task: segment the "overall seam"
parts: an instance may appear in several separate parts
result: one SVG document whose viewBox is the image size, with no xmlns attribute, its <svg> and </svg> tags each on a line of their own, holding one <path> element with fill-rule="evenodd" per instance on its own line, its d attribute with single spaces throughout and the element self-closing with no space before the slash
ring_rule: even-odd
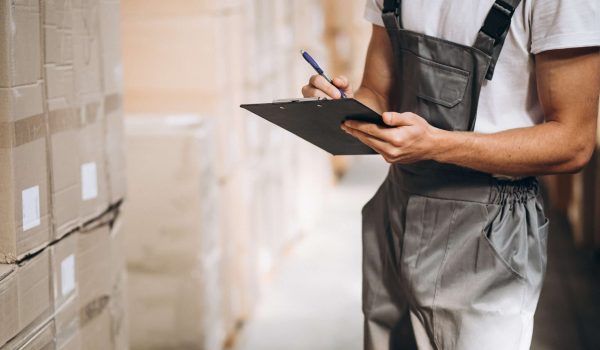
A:
<svg viewBox="0 0 600 350">
<path fill-rule="evenodd" d="M 432 332 L 434 336 L 433 342 L 439 349 L 440 347 L 437 340 L 436 325 L 436 302 L 440 283 L 441 283 L 440 279 L 447 257 L 450 246 L 451 236 L 451 229 L 454 225 L 456 218 L 456 208 L 455 203 L 452 203 L 452 218 L 449 226 L 446 232 L 447 238 L 446 247 L 444 253 L 444 255 L 436 276 L 436 280 L 433 299 L 432 302 Z"/>
</svg>

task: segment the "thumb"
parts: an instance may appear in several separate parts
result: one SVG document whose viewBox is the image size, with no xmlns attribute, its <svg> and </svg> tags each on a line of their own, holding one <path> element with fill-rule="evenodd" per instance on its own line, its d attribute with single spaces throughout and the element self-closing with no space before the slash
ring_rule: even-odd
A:
<svg viewBox="0 0 600 350">
<path fill-rule="evenodd" d="M 382 116 L 385 123 L 386 124 L 390 126 L 407 126 L 412 125 L 414 124 L 412 120 L 412 115 L 413 114 L 409 113 L 384 112 Z"/>
</svg>

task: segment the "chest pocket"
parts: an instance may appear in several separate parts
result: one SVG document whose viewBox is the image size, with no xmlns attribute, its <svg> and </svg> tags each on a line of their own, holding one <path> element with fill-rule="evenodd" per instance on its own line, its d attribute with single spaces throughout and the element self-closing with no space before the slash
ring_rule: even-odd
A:
<svg viewBox="0 0 600 350">
<path fill-rule="evenodd" d="M 402 80 L 402 89 L 408 93 L 404 93 L 403 103 L 407 110 L 415 112 L 425 118 L 433 126 L 447 130 L 468 130 L 472 128 L 470 108 L 470 101 L 465 101 L 470 79 L 470 72 L 443 64 L 418 56 L 407 50 L 403 50 L 402 54 L 405 68 Z"/>
</svg>

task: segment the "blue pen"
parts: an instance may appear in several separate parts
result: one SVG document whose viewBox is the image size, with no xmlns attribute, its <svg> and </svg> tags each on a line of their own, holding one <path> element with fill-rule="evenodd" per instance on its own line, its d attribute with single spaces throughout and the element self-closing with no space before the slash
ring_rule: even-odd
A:
<svg viewBox="0 0 600 350">
<path fill-rule="evenodd" d="M 324 78 L 331 84 L 335 86 L 330 78 L 326 75 L 322 69 L 314 59 L 310 56 L 308 52 L 301 50 L 301 53 L 304 59 L 314 68 L 316 72 Z M 338 88 L 342 98 L 346 98 L 346 96 L 342 90 Z"/>
</svg>

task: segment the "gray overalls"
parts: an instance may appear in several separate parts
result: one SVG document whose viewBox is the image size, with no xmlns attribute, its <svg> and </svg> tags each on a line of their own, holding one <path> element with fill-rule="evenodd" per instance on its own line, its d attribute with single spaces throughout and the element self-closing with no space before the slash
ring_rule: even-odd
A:
<svg viewBox="0 0 600 350">
<path fill-rule="evenodd" d="M 365 317 L 365 349 L 412 349 L 418 345 L 420 349 L 495 350 L 528 349 L 531 341 L 533 318 L 545 272 L 548 222 L 545 216 L 536 178 L 531 177 L 515 181 L 497 179 L 491 175 L 451 165 L 425 161 L 410 165 L 392 165 L 386 179 L 375 195 L 363 208 L 363 310 Z M 392 44 L 395 61 L 395 84 L 390 100 L 394 111 L 416 113 L 438 128 L 449 130 L 472 131 L 475 123 L 479 95 L 484 79 L 492 79 L 494 68 L 519 0 L 498 0 L 491 9 L 473 47 L 462 45 L 402 29 L 400 0 L 385 0 L 383 19 Z"/>
</svg>

